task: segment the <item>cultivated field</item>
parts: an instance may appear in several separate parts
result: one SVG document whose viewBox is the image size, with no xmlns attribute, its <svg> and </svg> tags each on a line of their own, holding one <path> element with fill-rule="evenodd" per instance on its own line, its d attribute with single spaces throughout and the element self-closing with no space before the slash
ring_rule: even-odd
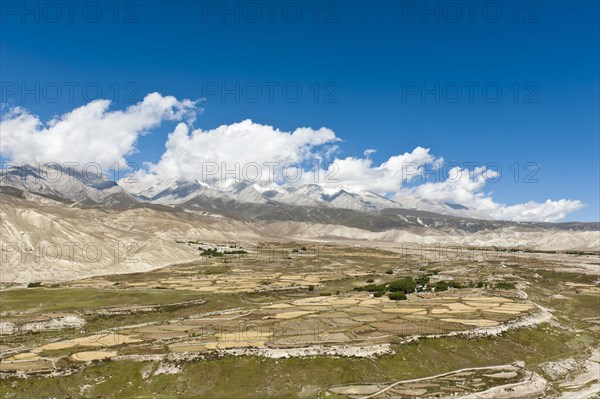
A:
<svg viewBox="0 0 600 399">
<path fill-rule="evenodd" d="M 2 304 L 0 382 L 1 397 L 167 397 L 176 390 L 181 397 L 335 398 L 490 397 L 557 397 L 598 392 L 598 358 L 593 352 L 600 330 L 600 295 L 598 275 L 598 255 L 497 251 L 491 254 L 464 252 L 468 257 L 439 257 L 431 250 L 407 253 L 388 248 L 378 249 L 330 243 L 201 243 L 192 237 L 176 241 L 172 245 L 198 251 L 197 260 L 143 273 L 109 275 L 59 283 L 4 286 L 0 294 Z M 585 265 L 586 273 L 568 273 L 570 264 Z"/>
</svg>

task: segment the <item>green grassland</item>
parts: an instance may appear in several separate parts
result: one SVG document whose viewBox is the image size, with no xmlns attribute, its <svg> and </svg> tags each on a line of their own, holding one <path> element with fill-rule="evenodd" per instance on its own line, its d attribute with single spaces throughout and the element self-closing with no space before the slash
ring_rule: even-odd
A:
<svg viewBox="0 0 600 399">
<path fill-rule="evenodd" d="M 19 289 L 0 291 L 0 305 L 3 310 L 8 310 L 12 312 L 25 311 L 29 314 L 52 312 L 67 312 L 82 309 L 90 309 L 104 307 L 132 305 L 160 305 L 191 300 L 198 297 L 197 293 L 171 290 L 141 290 L 134 289 L 128 290 L 85 288 L 29 288 L 25 289 Z"/>
<path fill-rule="evenodd" d="M 466 367 L 475 367 L 509 363 L 524 359 L 530 367 L 535 368 L 540 362 L 577 355 L 591 346 L 597 338 L 587 333 L 576 337 L 562 330 L 545 325 L 534 329 L 515 331 L 497 337 L 470 339 L 447 338 L 437 339 L 422 339 L 416 342 L 395 347 L 396 353 L 375 359 L 316 357 L 307 358 L 267 359 L 256 357 L 232 357 L 184 362 L 179 363 L 182 372 L 175 374 L 166 374 L 144 378 L 144 372 L 153 371 L 159 366 L 150 362 L 124 361 L 111 361 L 99 362 L 79 373 L 64 377 L 52 378 L 9 379 L 0 381 L 0 395 L 4 398 L 90 397 L 95 398 L 172 398 L 176 394 L 182 398 L 314 398 L 319 390 L 326 386 L 363 381 L 368 382 L 385 382 L 423 377 Z M 83 393 L 79 390 L 85 385 L 91 385 Z"/>
</svg>

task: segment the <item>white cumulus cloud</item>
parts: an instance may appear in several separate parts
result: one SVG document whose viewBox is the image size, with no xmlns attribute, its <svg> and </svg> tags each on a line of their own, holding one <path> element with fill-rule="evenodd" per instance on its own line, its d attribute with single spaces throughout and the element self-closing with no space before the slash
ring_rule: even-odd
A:
<svg viewBox="0 0 600 399">
<path fill-rule="evenodd" d="M 336 148 L 334 143 L 339 140 L 333 131 L 326 128 L 315 129 L 303 127 L 290 132 L 282 131 L 271 126 L 254 123 L 250 119 L 229 125 L 223 125 L 211 130 L 196 129 L 191 131 L 186 124 L 180 123 L 167 139 L 165 152 L 158 163 L 149 166 L 149 171 L 161 177 L 171 177 L 204 180 L 214 178 L 222 179 L 233 178 L 238 179 L 267 180 L 276 179 L 283 168 L 294 168 L 308 161 L 312 162 L 326 158 Z"/>
<path fill-rule="evenodd" d="M 373 191 L 382 195 L 392 194 L 398 191 L 404 183 L 412 181 L 421 175 L 425 167 L 437 168 L 443 162 L 443 158 L 437 158 L 430 153 L 430 148 L 417 147 L 411 152 L 393 156 L 379 165 L 375 165 L 373 160 L 369 158 L 373 150 L 367 151 L 364 158 L 349 157 L 343 158 L 337 158 L 320 174 L 325 177 L 323 183 L 327 185 L 345 187 L 351 189 L 366 191 Z"/>
<path fill-rule="evenodd" d="M 455 167 L 449 171 L 447 180 L 436 182 L 427 182 L 414 187 L 400 190 L 399 195 L 409 195 L 433 201 L 456 203 L 487 214 L 498 220 L 555 222 L 565 218 L 567 214 L 580 210 L 585 206 L 581 201 L 567 199 L 553 200 L 549 199 L 543 202 L 530 201 L 522 204 L 508 205 L 495 202 L 490 194 L 485 193 L 483 189 L 488 181 L 493 181 L 498 176 L 498 172 L 481 167 L 471 170 Z"/>
<path fill-rule="evenodd" d="M 187 100 L 180 101 L 171 96 L 163 96 L 157 93 L 147 95 L 142 101 L 123 110 L 109 111 L 110 100 L 96 100 L 44 123 L 36 116 L 21 108 L 14 108 L 5 114 L 0 122 L 1 139 L 0 144 L 0 154 L 16 163 L 59 163 L 76 162 L 82 164 L 94 162 L 107 169 L 116 162 L 123 164 L 127 155 L 135 152 L 135 144 L 139 135 L 165 121 L 172 121 L 192 118 L 197 110 L 193 101 Z"/>
</svg>

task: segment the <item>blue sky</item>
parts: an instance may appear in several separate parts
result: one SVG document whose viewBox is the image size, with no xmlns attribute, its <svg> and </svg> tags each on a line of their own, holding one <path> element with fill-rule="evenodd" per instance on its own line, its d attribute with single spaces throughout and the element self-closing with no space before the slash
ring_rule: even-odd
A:
<svg viewBox="0 0 600 399">
<path fill-rule="evenodd" d="M 497 202 L 509 204 L 565 198 L 583 201 L 588 207 L 568 215 L 565 220 L 596 221 L 600 219 L 599 132 L 599 5 L 598 1 L 482 2 L 472 11 L 466 2 L 429 2 L 429 12 L 422 13 L 422 2 L 385 1 L 305 2 L 274 2 L 273 15 L 263 2 L 228 2 L 224 11 L 222 2 L 140 2 L 82 2 L 74 10 L 49 8 L 42 3 L 30 2 L 25 14 L 21 2 L 3 2 L 0 27 L 2 103 L 22 107 L 44 120 L 88 103 L 101 88 L 102 98 L 112 99 L 114 108 L 123 108 L 153 92 L 201 101 L 204 110 L 193 125 L 204 130 L 249 119 L 290 132 L 299 127 L 330 128 L 340 139 L 338 157 L 362 157 L 365 149 L 377 149 L 371 156 L 375 165 L 420 146 L 450 162 L 496 163 L 502 167 L 502 178 L 485 186 Z M 166 123 L 138 139 L 137 153 L 126 158 L 135 162 L 158 162 L 174 123 Z M 525 163 L 538 164 L 537 183 L 525 183 Z M 517 182 L 510 167 L 516 164 L 522 169 Z M 238 86 L 238 101 L 232 93 L 223 95 L 223 88 L 235 91 Z M 73 98 L 69 98 L 67 85 L 73 86 Z M 273 98 L 269 98 L 268 88 L 273 87 Z M 263 16 L 254 21 L 258 9 Z M 293 102 L 299 87 L 301 95 Z"/>
</svg>

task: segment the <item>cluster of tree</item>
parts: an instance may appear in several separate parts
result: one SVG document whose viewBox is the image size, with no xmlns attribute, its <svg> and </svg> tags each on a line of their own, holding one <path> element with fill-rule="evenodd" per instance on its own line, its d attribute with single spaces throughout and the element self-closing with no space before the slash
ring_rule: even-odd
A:
<svg viewBox="0 0 600 399">
<path fill-rule="evenodd" d="M 222 252 L 227 255 L 234 254 L 247 254 L 247 251 L 243 250 L 239 249 L 241 250 L 236 250 L 226 251 Z"/>
<path fill-rule="evenodd" d="M 437 282 L 434 287 L 436 292 L 447 291 L 449 286 L 447 282 L 445 281 L 439 281 L 441 282 Z"/>
<path fill-rule="evenodd" d="M 463 283 L 452 280 L 444 280 L 433 283 L 430 279 L 431 274 L 420 276 L 415 279 L 411 277 L 407 277 L 387 283 L 383 283 L 375 284 L 373 277 L 366 280 L 367 284 L 361 287 L 357 287 L 353 290 L 358 291 L 372 292 L 375 297 L 380 297 L 387 293 L 390 298 L 398 300 L 406 299 L 406 294 L 418 291 L 432 291 L 439 292 L 446 291 L 450 288 L 458 289 L 467 288 L 487 288 L 489 285 L 481 281 L 477 282 L 467 282 Z M 498 289 L 515 289 L 515 284 L 508 282 L 499 282 L 494 287 Z"/>
<path fill-rule="evenodd" d="M 565 251 L 566 254 L 582 256 L 580 255 L 593 255 L 591 256 L 598 255 L 598 253 L 597 252 L 579 251 Z"/>
<path fill-rule="evenodd" d="M 223 256 L 223 253 L 219 252 L 216 248 L 208 248 L 204 249 L 201 247 L 199 247 L 199 250 L 203 251 L 201 253 L 202 256 L 215 257 Z"/>
<path fill-rule="evenodd" d="M 403 292 L 392 292 L 388 294 L 389 299 L 394 300 L 406 300 L 407 298 L 406 294 Z"/>
<path fill-rule="evenodd" d="M 416 279 L 415 281 L 418 286 L 422 286 L 422 287 L 426 286 L 429 282 L 430 281 L 430 277 L 427 275 L 423 276 L 421 276 Z"/>
<path fill-rule="evenodd" d="M 417 288 L 417 284 L 415 280 L 411 277 L 407 277 L 402 279 L 393 281 L 388 286 L 390 292 L 403 292 L 406 294 L 414 292 Z"/>
<path fill-rule="evenodd" d="M 398 300 L 402 300 L 406 299 L 406 294 L 414 292 L 417 288 L 417 282 L 411 277 L 405 277 L 405 278 L 393 281 L 389 283 L 377 284 L 368 284 L 362 287 L 356 287 L 354 291 L 361 291 L 372 292 L 375 297 L 382 297 L 387 291 L 389 299 Z M 373 278 L 367 281 L 373 282 Z"/>
<path fill-rule="evenodd" d="M 29 288 L 33 288 L 42 287 L 42 283 L 40 282 L 31 282 L 26 286 Z"/>
</svg>

